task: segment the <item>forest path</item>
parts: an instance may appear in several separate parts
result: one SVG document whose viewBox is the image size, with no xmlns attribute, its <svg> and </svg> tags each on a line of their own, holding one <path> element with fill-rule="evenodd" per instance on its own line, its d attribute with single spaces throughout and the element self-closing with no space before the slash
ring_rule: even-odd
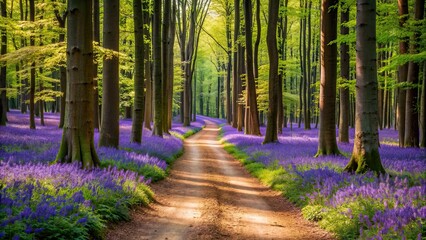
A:
<svg viewBox="0 0 426 240">
<path fill-rule="evenodd" d="M 262 185 L 243 168 L 240 163 L 227 153 L 217 139 L 219 128 L 214 122 L 206 121 L 206 128 L 184 141 L 184 154 L 175 162 L 168 178 L 152 185 L 152 188 L 156 194 L 156 202 L 147 207 L 138 208 L 133 212 L 131 221 L 111 226 L 107 234 L 107 239 L 205 239 L 332 239 L 331 235 L 309 222 L 303 219 L 298 209 L 294 207 L 278 193 Z"/>
</svg>

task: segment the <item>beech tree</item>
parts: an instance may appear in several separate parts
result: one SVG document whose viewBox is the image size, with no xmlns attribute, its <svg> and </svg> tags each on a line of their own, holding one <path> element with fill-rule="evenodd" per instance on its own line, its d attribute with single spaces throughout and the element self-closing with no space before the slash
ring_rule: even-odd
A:
<svg viewBox="0 0 426 240">
<path fill-rule="evenodd" d="M 324 155 L 338 155 L 339 151 L 337 146 L 335 125 L 336 97 L 337 65 L 337 43 L 330 44 L 330 42 L 335 40 L 337 37 L 337 10 L 336 5 L 339 1 L 335 0 L 322 0 L 321 13 L 322 18 L 321 25 L 321 72 L 320 99 L 319 101 L 320 117 L 319 142 L 317 156 Z"/>
<path fill-rule="evenodd" d="M 418 95 L 419 71 L 419 63 L 411 61 L 408 66 L 408 71 L 407 82 L 413 85 L 406 90 L 405 128 L 404 141 L 404 146 L 409 147 L 419 147 L 419 124 L 418 120 L 419 116 Z M 416 21 L 415 26 L 417 26 L 414 31 L 410 46 L 410 53 L 414 54 L 418 53 L 419 45 L 419 40 L 421 35 L 420 26 L 420 21 L 424 19 L 425 0 L 416 0 L 414 10 L 415 10 L 414 19 Z"/>
<path fill-rule="evenodd" d="M 144 100 L 144 44 L 143 28 L 144 28 L 142 9 L 142 0 L 134 0 L 133 3 L 134 32 L 135 38 L 135 55 L 134 78 L 134 99 L 132 119 L 132 127 L 131 140 L 132 142 L 141 143 L 142 137 L 142 127 L 144 115 L 144 109 L 145 105 Z"/>
<path fill-rule="evenodd" d="M 277 34 L 277 26 L 279 9 L 280 5 L 279 1 L 273 0 L 269 0 L 268 9 L 268 21 L 267 40 L 269 59 L 269 63 L 270 67 L 269 72 L 269 106 L 267 118 L 268 118 L 268 122 L 265 137 L 263 143 L 277 142 L 278 140 L 277 120 L 278 94 L 278 89 L 280 89 L 278 78 L 278 61 Z"/>
<path fill-rule="evenodd" d="M 112 56 L 104 59 L 103 64 L 103 86 L 101 120 L 99 143 L 99 146 L 111 147 L 118 148 L 119 140 L 119 66 L 118 57 L 116 54 L 112 54 Z M 104 48 L 117 52 L 119 49 L 119 0 L 109 0 L 104 2 L 103 42 Z"/>
<path fill-rule="evenodd" d="M 93 46 L 92 23 L 92 1 L 69 0 L 67 7 L 68 11 L 67 30 L 67 93 L 64 124 L 61 145 L 55 161 L 63 163 L 80 162 L 83 168 L 92 168 L 101 164 L 95 151 L 94 140 L 93 115 L 93 89 L 94 85 L 93 76 Z"/>
<path fill-rule="evenodd" d="M 245 24 L 245 33 L 246 67 L 247 72 L 246 75 L 247 82 L 246 80 L 246 110 L 245 133 L 247 134 L 260 136 L 259 122 L 257 101 L 256 88 L 254 76 L 253 48 L 252 39 L 252 5 L 251 0 L 243 0 L 243 4 Z"/>
<path fill-rule="evenodd" d="M 163 100 L 163 96 L 162 85 L 163 87 L 161 56 L 161 17 L 162 1 L 154 1 L 153 10 L 153 25 L 152 29 L 153 49 L 153 76 L 154 108 L 154 124 L 153 135 L 163 137 L 163 123 L 162 125 L 163 117 L 163 106 L 162 102 Z"/>
<path fill-rule="evenodd" d="M 30 118 L 30 129 L 34 129 L 36 128 L 35 121 L 35 62 L 32 62 L 31 66 L 30 75 L 30 94 L 29 98 Z M 29 0 L 30 16 L 30 21 L 34 22 L 35 20 L 35 0 Z M 33 35 L 31 36 L 30 37 L 30 46 L 35 46 L 35 36 Z"/>
<path fill-rule="evenodd" d="M 378 126 L 378 92 L 376 56 L 376 14 L 370 14 L 376 12 L 376 0 L 357 0 L 356 33 L 356 103 L 355 126 L 355 135 L 353 151 L 351 158 L 345 170 L 350 172 L 363 173 L 370 170 L 380 174 L 385 172 L 381 162 L 380 155 L 378 149 L 379 145 Z"/>
<path fill-rule="evenodd" d="M 340 107 L 339 116 L 339 137 L 338 135 L 339 142 L 343 142 L 348 143 L 349 141 L 349 99 L 350 95 L 347 80 L 349 80 L 350 74 L 350 62 L 349 47 L 348 43 L 340 43 L 340 75 L 342 79 L 342 86 L 339 90 Z M 347 24 L 349 20 L 349 8 L 343 4 L 341 4 L 341 24 L 340 31 L 342 36 L 349 35 L 349 28 L 344 24 Z"/>
<path fill-rule="evenodd" d="M 7 110 L 6 86 L 6 65 L 3 65 L 0 69 L 0 126 L 6 126 L 7 116 L 6 114 Z M 2 55 L 6 54 L 7 50 L 7 34 L 6 29 L 7 28 L 3 27 L 0 29 L 1 33 L 1 41 L 0 54 Z M 1 15 L 3 18 L 7 17 L 6 12 L 6 0 L 4 0 L 0 3 L 0 7 Z"/>
</svg>

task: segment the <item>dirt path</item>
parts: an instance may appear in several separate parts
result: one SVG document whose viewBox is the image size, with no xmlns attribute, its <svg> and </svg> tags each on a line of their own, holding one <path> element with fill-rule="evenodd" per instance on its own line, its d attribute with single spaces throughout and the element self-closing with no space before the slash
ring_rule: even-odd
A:
<svg viewBox="0 0 426 240">
<path fill-rule="evenodd" d="M 299 211 L 276 192 L 270 190 L 248 174 L 241 165 L 225 152 L 217 139 L 219 129 L 217 125 L 208 121 L 205 129 L 185 140 L 184 145 L 185 153 L 174 165 L 169 178 L 152 186 L 156 196 L 157 203 L 152 204 L 149 208 L 138 208 L 132 215 L 132 221 L 112 226 L 107 235 L 107 239 L 254 239 L 333 239 L 330 235 L 302 218 Z"/>
</svg>

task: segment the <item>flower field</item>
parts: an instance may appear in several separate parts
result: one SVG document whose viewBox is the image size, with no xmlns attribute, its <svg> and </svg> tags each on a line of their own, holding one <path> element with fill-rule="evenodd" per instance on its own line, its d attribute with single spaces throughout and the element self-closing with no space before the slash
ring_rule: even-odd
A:
<svg viewBox="0 0 426 240">
<path fill-rule="evenodd" d="M 120 149 L 104 148 L 97 148 L 102 167 L 91 171 L 83 170 L 77 164 L 51 164 L 55 159 L 60 143 L 62 130 L 57 127 L 59 119 L 57 115 L 51 114 L 45 114 L 46 126 L 37 126 L 37 130 L 30 130 L 28 126 L 28 116 L 13 111 L 7 115 L 9 122 L 7 127 L 0 127 L 0 239 L 91 239 L 101 238 L 107 223 L 120 221 L 129 219 L 129 210 L 131 206 L 147 204 L 153 199 L 153 193 L 148 186 L 150 182 L 160 180 L 166 176 L 168 165 L 182 153 L 182 143 L 181 139 L 201 129 L 204 124 L 202 120 L 192 123 L 192 127 L 183 127 L 178 124 L 173 124 L 172 135 L 167 135 L 163 138 L 151 136 L 151 132 L 145 129 L 141 145 L 130 143 L 131 120 L 120 120 Z M 95 131 L 95 143 L 100 135 Z"/>
<path fill-rule="evenodd" d="M 226 125 L 222 129 L 227 151 L 242 161 L 248 170 L 266 184 L 281 192 L 294 203 L 301 207 L 305 218 L 318 222 L 320 226 L 332 232 L 340 239 L 426 239 L 426 149 L 402 149 L 397 146 L 397 132 L 393 130 L 386 130 L 380 131 L 381 146 L 380 151 L 382 162 L 387 172 L 385 176 L 377 177 L 373 174 L 353 175 L 342 171 L 348 162 L 352 151 L 353 141 L 348 144 L 338 144 L 343 156 L 314 158 L 318 144 L 318 130 L 284 129 L 284 133 L 279 138 L 280 143 L 262 145 L 263 137 L 248 136 L 238 132 L 230 126 Z M 353 128 L 350 135 L 353 140 Z M 262 133 L 266 132 L 263 127 Z"/>
</svg>

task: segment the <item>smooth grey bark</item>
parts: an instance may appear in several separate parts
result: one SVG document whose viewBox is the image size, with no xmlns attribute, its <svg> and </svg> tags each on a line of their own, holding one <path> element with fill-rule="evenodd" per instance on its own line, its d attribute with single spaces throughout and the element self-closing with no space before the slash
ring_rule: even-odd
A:
<svg viewBox="0 0 426 240">
<path fill-rule="evenodd" d="M 120 98 L 119 93 L 119 61 L 118 56 L 114 54 L 111 58 L 103 60 L 103 81 L 101 121 L 99 142 L 99 146 L 118 148 L 119 142 L 119 102 Z M 110 50 L 117 52 L 119 51 L 119 0 L 109 0 L 104 2 L 103 42 L 103 47 Z"/>
<path fill-rule="evenodd" d="M 357 0 L 356 35 L 356 98 L 355 121 L 355 135 L 353 151 L 351 158 L 344 170 L 350 172 L 363 173 L 367 171 L 373 171 L 379 174 L 386 173 L 382 165 L 378 149 L 379 145 L 378 120 L 378 100 L 377 96 L 378 92 L 377 73 L 376 34 L 376 14 L 370 14 L 376 12 L 376 0 Z"/>
<path fill-rule="evenodd" d="M 163 106 L 162 102 L 163 100 L 162 85 L 163 87 L 161 56 L 161 17 L 162 1 L 154 1 L 153 16 L 152 38 L 153 40 L 153 82 L 154 104 L 154 124 L 153 135 L 163 137 L 163 127 L 162 123 L 163 117 Z"/>
<path fill-rule="evenodd" d="M 134 98 L 132 119 L 132 123 L 131 142 L 141 143 L 142 139 L 142 135 L 144 115 L 144 109 L 145 105 L 144 100 L 144 41 L 143 30 L 144 26 L 142 10 L 142 0 L 133 0 L 133 17 L 134 21 L 135 51 L 134 79 Z"/>
</svg>

